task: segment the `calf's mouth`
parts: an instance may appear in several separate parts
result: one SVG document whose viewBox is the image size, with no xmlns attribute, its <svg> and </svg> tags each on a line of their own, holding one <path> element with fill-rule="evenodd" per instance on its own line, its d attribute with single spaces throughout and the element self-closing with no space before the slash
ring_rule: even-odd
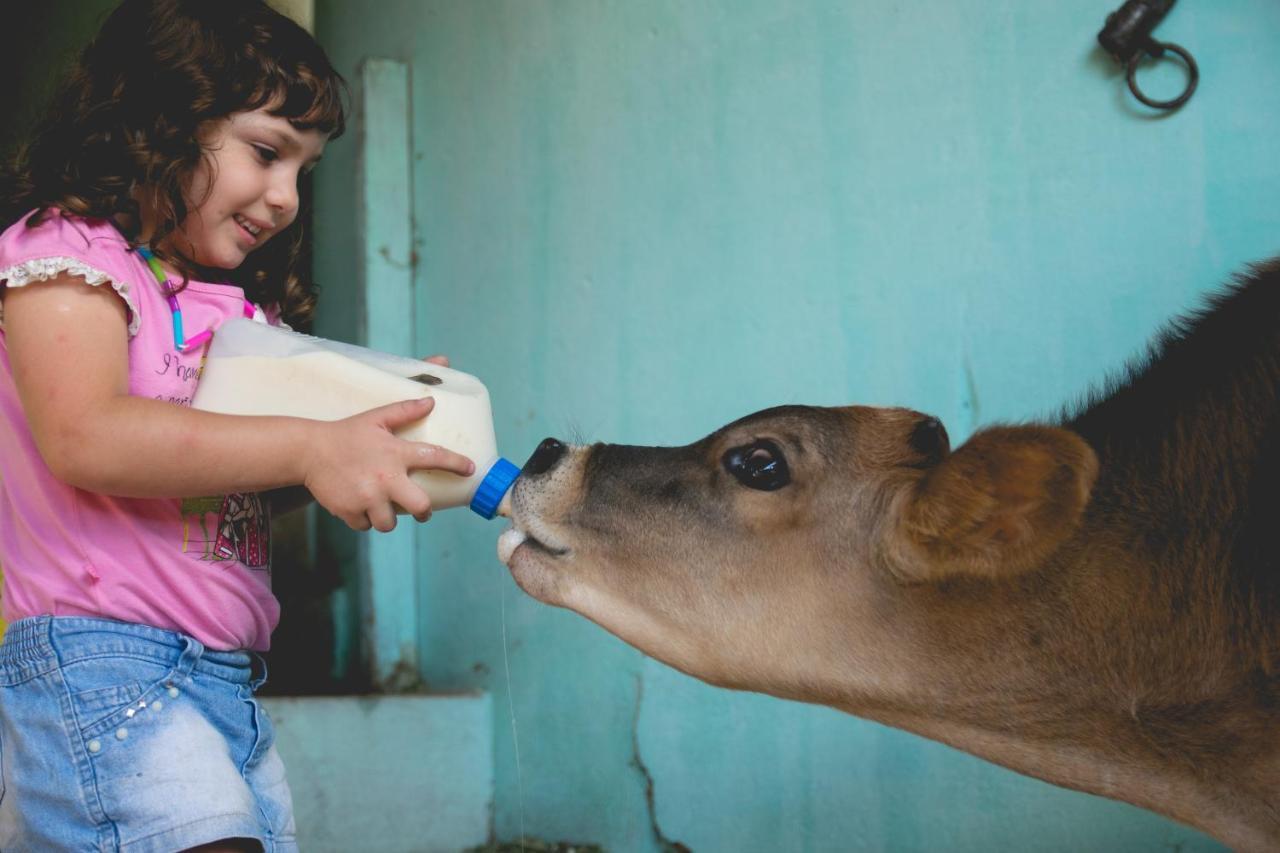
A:
<svg viewBox="0 0 1280 853">
<path fill-rule="evenodd" d="M 513 520 L 513 524 L 499 536 L 497 546 L 499 559 L 509 567 L 517 551 L 523 547 L 538 553 L 555 558 L 564 556 L 569 553 L 569 548 L 553 544 L 523 528 L 518 521 Z"/>
</svg>

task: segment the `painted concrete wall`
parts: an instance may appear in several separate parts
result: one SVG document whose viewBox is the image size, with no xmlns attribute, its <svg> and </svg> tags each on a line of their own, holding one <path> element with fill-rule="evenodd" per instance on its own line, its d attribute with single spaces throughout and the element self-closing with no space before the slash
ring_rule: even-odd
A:
<svg viewBox="0 0 1280 853">
<path fill-rule="evenodd" d="M 310 853 L 451 853 L 484 844 L 489 834 L 492 781 L 492 704 L 490 696 L 274 697 L 264 700 L 276 728 L 277 746 L 286 766 L 294 804 L 299 848 Z"/>
<path fill-rule="evenodd" d="M 1280 209 L 1274 204 L 1280 119 L 1268 99 L 1280 86 L 1280 8 L 1267 0 L 1179 4 L 1160 32 L 1194 50 L 1204 74 L 1199 93 L 1179 115 L 1157 119 L 1136 108 L 1093 39 L 1111 3 L 951 0 L 904 3 L 801 0 L 489 0 L 385 0 L 371 5 L 320 0 L 316 31 L 346 75 L 370 55 L 411 62 L 416 341 L 423 352 L 444 352 L 491 386 L 501 446 L 518 461 L 545 435 L 636 443 L 685 443 L 753 409 L 786 402 L 903 404 L 941 415 L 958 441 L 980 423 L 1050 414 L 1140 351 L 1158 326 L 1246 263 L 1280 251 Z M 418 537 L 419 658 L 428 684 L 440 690 L 485 689 L 494 693 L 495 833 L 599 843 L 614 851 L 657 851 L 668 838 L 700 851 L 1216 849 L 1201 836 L 1135 809 L 1031 781 L 927 741 L 824 710 L 707 688 L 647 659 L 579 617 L 535 603 L 516 589 L 492 553 L 498 528 L 460 512 L 435 518 Z M 335 143 L 318 173 L 318 267 L 327 286 L 321 329 L 353 332 L 354 143 Z M 1152 91 L 1172 92 L 1179 75 L 1155 73 Z"/>
</svg>

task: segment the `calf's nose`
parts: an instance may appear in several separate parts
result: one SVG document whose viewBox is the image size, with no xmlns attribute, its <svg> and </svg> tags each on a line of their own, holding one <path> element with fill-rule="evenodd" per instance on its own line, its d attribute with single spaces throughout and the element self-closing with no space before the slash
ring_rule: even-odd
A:
<svg viewBox="0 0 1280 853">
<path fill-rule="evenodd" d="M 566 450 L 566 446 L 555 438 L 546 438 L 538 446 L 526 462 L 521 471 L 522 475 L 537 475 L 545 473 L 557 463 Z"/>
</svg>

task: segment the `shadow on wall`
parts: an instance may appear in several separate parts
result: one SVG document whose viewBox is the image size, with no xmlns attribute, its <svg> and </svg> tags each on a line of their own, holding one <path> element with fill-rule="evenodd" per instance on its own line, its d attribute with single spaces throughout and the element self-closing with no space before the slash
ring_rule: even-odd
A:
<svg viewBox="0 0 1280 853">
<path fill-rule="evenodd" d="M 0 78 L 11 82 L 0 90 L 0 113 L 6 120 L 0 123 L 0 158 L 9 159 L 42 112 L 51 97 L 60 75 L 74 60 L 78 52 L 98 29 L 103 19 L 118 4 L 118 0 L 47 0 L 41 3 L 7 3 L 0 6 L 0 31 L 23 34 L 21 38 L 9 40 L 4 51 L 0 51 Z"/>
</svg>

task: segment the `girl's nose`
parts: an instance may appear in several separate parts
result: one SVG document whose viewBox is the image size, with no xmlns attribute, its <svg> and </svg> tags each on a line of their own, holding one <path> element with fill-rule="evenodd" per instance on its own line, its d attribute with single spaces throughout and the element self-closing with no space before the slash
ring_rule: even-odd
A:
<svg viewBox="0 0 1280 853">
<path fill-rule="evenodd" d="M 298 208 L 299 202 L 298 190 L 295 182 L 288 180 L 281 180 L 273 183 L 268 189 L 265 195 L 265 200 L 272 209 L 279 212 L 284 220 L 290 223 Z"/>
</svg>

